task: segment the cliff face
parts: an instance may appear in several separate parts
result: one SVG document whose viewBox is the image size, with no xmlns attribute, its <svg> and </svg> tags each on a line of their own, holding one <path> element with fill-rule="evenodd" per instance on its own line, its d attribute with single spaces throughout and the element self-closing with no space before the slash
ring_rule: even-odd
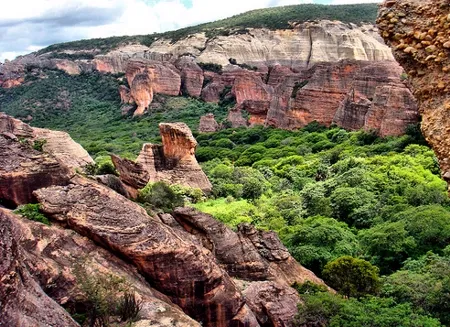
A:
<svg viewBox="0 0 450 327">
<path fill-rule="evenodd" d="M 290 287 L 291 283 L 309 281 L 319 284 L 324 283 L 292 258 L 275 233 L 259 231 L 248 225 L 240 225 L 238 232 L 234 232 L 212 217 L 189 208 L 179 208 L 174 213 L 151 216 L 140 206 L 107 187 L 73 172 L 54 154 L 40 152 L 20 143 L 17 135 L 5 131 L 0 137 L 0 202 L 12 207 L 16 204 L 37 201 L 43 213 L 54 223 L 50 227 L 22 218 L 0 207 L 0 229 L 3 233 L 0 242 L 0 271 L 3 277 L 0 281 L 1 326 L 78 326 L 60 306 L 72 310 L 82 307 L 84 302 L 74 268 L 80 260 L 87 259 L 91 275 L 99 276 L 109 274 L 125 279 L 142 301 L 141 312 L 133 327 L 150 324 L 162 327 L 200 326 L 219 327 L 291 326 L 300 299 L 295 290 Z M 161 130 L 165 145 L 162 150 L 174 162 L 191 161 L 195 140 L 186 136 L 185 125 L 162 125 Z M 30 170 L 46 183 L 37 184 L 22 176 L 30 176 Z M 25 126 L 18 125 L 17 134 L 27 133 Z M 21 193 L 24 201 L 17 201 L 17 192 Z M 56 176 L 56 172 L 61 172 L 62 176 Z"/>
<path fill-rule="evenodd" d="M 373 129 L 384 135 L 401 135 L 408 124 L 418 122 L 417 109 L 411 94 L 400 79 L 403 70 L 394 60 L 390 50 L 382 41 L 373 25 L 358 26 L 334 21 L 317 21 L 298 24 L 287 30 L 249 29 L 231 31 L 230 35 L 208 38 L 204 33 L 191 35 L 176 41 L 164 39 L 155 40 L 150 47 L 137 44 L 122 45 L 109 53 L 82 60 L 53 59 L 51 53 L 39 55 L 32 54 L 0 66 L 0 82 L 6 87 L 17 85 L 23 79 L 27 66 L 59 69 L 71 74 L 96 70 L 105 73 L 125 73 L 129 87 L 121 86 L 119 91 L 124 107 L 124 112 L 128 112 L 131 105 L 136 105 L 134 115 L 139 116 L 150 109 L 154 94 L 199 96 L 206 102 L 218 102 L 225 97 L 236 99 L 236 106 L 229 112 L 229 119 L 234 126 L 266 125 L 289 129 L 301 127 L 313 121 L 326 125 L 333 123 L 349 129 Z M 223 65 L 223 71 L 203 71 L 199 63 Z"/>
<path fill-rule="evenodd" d="M 450 140 L 448 136 L 450 129 L 450 119 L 448 113 L 450 106 L 450 77 L 448 73 L 450 69 L 450 44 L 448 37 L 450 30 L 450 8 L 447 1 L 435 0 L 427 0 L 421 1 L 405 0 L 391 1 L 383 2 L 379 14 L 378 23 L 381 35 L 392 48 L 395 56 L 399 63 L 404 67 L 415 96 L 418 101 L 419 110 L 422 117 L 422 130 L 425 137 L 434 150 L 439 160 L 442 173 L 445 180 L 450 181 Z"/>
</svg>

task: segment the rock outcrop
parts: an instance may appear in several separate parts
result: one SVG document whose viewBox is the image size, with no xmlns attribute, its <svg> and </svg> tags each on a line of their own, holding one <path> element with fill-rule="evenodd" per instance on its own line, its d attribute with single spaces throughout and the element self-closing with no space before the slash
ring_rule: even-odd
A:
<svg viewBox="0 0 450 327">
<path fill-rule="evenodd" d="M 32 202 L 35 200 L 32 192 L 37 189 L 53 185 L 66 185 L 74 174 L 74 172 L 51 155 L 42 153 L 33 149 L 28 145 L 22 144 L 17 140 L 7 138 L 3 135 L 0 135 L 0 199 L 8 206 L 15 206 Z"/>
<path fill-rule="evenodd" d="M 32 146 L 34 142 L 42 142 L 42 152 L 51 154 L 55 156 L 68 167 L 74 169 L 83 169 L 84 166 L 95 163 L 89 155 L 87 151 L 72 139 L 68 133 L 64 132 L 38 128 L 33 128 L 19 120 L 0 112 L 0 135 L 9 136 L 13 135 L 22 139 L 23 142 Z"/>
<path fill-rule="evenodd" d="M 180 208 L 173 213 L 150 217 L 145 209 L 111 189 L 90 179 L 77 175 L 53 154 L 40 152 L 20 143 L 16 135 L 9 132 L 8 136 L 0 135 L 0 200 L 2 204 L 36 201 L 40 204 L 40 209 L 55 225 L 47 226 L 20 218 L 5 209 L 0 209 L 0 228 L 4 236 L 0 242 L 13 256 L 2 258 L 3 277 L 0 282 L 0 301 L 7 314 L 0 317 L 0 322 L 7 326 L 37 325 L 71 326 L 75 323 L 57 304 L 73 313 L 83 300 L 77 275 L 74 271 L 80 261 L 86 260 L 91 276 L 110 274 L 125 279 L 144 305 L 134 326 L 198 326 L 197 321 L 208 327 L 228 327 L 291 326 L 294 307 L 300 300 L 297 294 L 289 285 L 307 280 L 320 284 L 324 283 L 293 259 L 274 233 L 259 231 L 249 225 L 239 225 L 239 232 L 234 232 L 210 216 L 187 208 Z M 191 166 L 196 143 L 185 124 L 162 124 L 161 129 L 167 164 L 175 165 L 184 162 Z M 26 133 L 27 127 L 15 124 L 17 133 Z M 40 184 L 29 178 L 30 171 L 39 177 Z M 4 228 L 15 231 L 11 238 Z M 4 187 L 4 179 L 14 188 Z M 143 166 L 150 162 L 144 161 L 135 164 Z M 57 176 L 59 170 L 68 174 Z"/>
<path fill-rule="evenodd" d="M 201 98 L 207 102 L 228 103 L 237 102 L 227 117 L 233 127 L 263 125 L 289 129 L 300 128 L 313 121 L 326 125 L 334 123 L 343 128 L 376 130 L 381 136 L 402 134 L 407 125 L 418 122 L 417 108 L 409 90 L 400 79 L 402 70 L 394 60 L 390 51 L 377 33 L 377 28 L 372 25 L 357 25 L 323 20 L 296 24 L 292 23 L 292 28 L 283 30 L 251 29 L 232 31 L 226 36 L 207 37 L 204 33 L 196 34 L 178 40 L 157 39 L 149 47 L 139 44 L 122 45 L 106 54 L 99 55 L 96 51 L 87 53 L 95 59 L 71 60 L 53 58 L 54 53 L 27 55 L 0 67 L 0 81 L 9 79 L 15 86 L 17 78 L 24 77 L 27 67 L 61 69 L 70 74 L 95 70 L 107 73 L 126 73 L 128 86 L 121 86 L 119 92 L 123 104 L 122 113 L 127 114 L 137 106 L 134 115 L 139 116 L 152 109 L 151 104 L 156 93 L 174 96 L 181 94 Z M 223 67 L 213 67 L 214 72 L 201 69 L 198 63 L 212 63 Z"/>
<path fill-rule="evenodd" d="M 165 124 L 163 123 L 159 125 L 162 139 L 162 145 L 144 144 L 143 148 L 135 162 L 112 155 L 112 161 L 120 175 L 121 180 L 126 184 L 135 189 L 141 189 L 149 182 L 165 181 L 170 184 L 177 184 L 187 186 L 194 188 L 198 188 L 207 193 L 212 190 L 212 186 L 204 172 L 202 170 L 195 157 L 195 150 L 197 143 L 186 123 L 171 123 Z"/>
<path fill-rule="evenodd" d="M 275 232 L 258 231 L 255 227 L 248 224 L 241 224 L 237 233 L 233 231 L 209 215 L 190 208 L 179 208 L 174 211 L 173 216 L 178 223 L 187 231 L 196 237 L 203 246 L 212 252 L 222 267 L 231 277 L 252 281 L 269 280 L 288 287 L 296 282 L 302 283 L 308 280 L 319 284 L 323 283 L 320 279 L 297 263 L 282 244 Z"/>
<path fill-rule="evenodd" d="M 221 128 L 215 119 L 214 114 L 210 113 L 201 117 L 199 125 L 198 130 L 201 133 L 209 133 L 218 131 Z"/>
<path fill-rule="evenodd" d="M 197 320 L 203 322 L 207 326 L 226 327 L 245 303 L 243 298 L 228 275 L 224 274 L 211 255 L 192 243 L 187 243 L 180 238 L 169 228 L 149 217 L 143 208 L 109 189 L 88 180 L 78 177 L 65 187 L 55 186 L 35 191 L 35 194 L 42 206 L 43 211 L 55 220 L 63 222 L 82 235 L 89 237 L 105 247 L 132 261 L 149 281 Z"/>
<path fill-rule="evenodd" d="M 392 48 L 396 59 L 404 68 L 408 76 L 408 81 L 414 91 L 414 96 L 418 100 L 419 110 L 422 117 L 422 131 L 426 139 L 433 149 L 438 157 L 442 174 L 445 180 L 450 183 L 450 140 L 448 136 L 450 132 L 450 119 L 448 113 L 450 106 L 450 44 L 448 37 L 450 30 L 450 9 L 447 1 L 439 0 L 427 0 L 421 1 L 407 0 L 389 1 L 382 3 L 377 22 L 382 36 Z"/>
<path fill-rule="evenodd" d="M 158 322 L 158 327 L 175 326 L 179 327 L 186 326 L 201 326 L 197 322 L 188 317 L 166 296 L 153 289 L 138 272 L 136 268 L 120 259 L 106 250 L 98 246 L 92 241 L 72 231 L 61 227 L 55 224 L 49 226 L 24 219 L 0 209 L 0 224 L 6 221 L 14 226 L 20 240 L 23 264 L 42 289 L 55 301 L 69 311 L 73 313 L 82 308 L 85 300 L 79 286 L 80 282 L 77 275 L 77 270 L 83 269 L 89 274 L 91 278 L 112 275 L 127 282 L 128 287 L 142 302 L 142 307 L 137 320 L 143 323 L 150 320 Z"/>
<path fill-rule="evenodd" d="M 5 327 L 17 327 L 28 326 L 45 327 L 49 326 L 62 327 L 74 327 L 79 326 L 70 316 L 67 312 L 48 296 L 44 292 L 38 284 L 33 278 L 26 266 L 27 262 L 23 252 L 21 240 L 22 234 L 15 224 L 17 218 L 12 217 L 6 210 L 0 208 L 0 229 L 1 233 L 0 244 L 0 305 L 1 309 L 0 320 L 0 326 Z"/>
</svg>

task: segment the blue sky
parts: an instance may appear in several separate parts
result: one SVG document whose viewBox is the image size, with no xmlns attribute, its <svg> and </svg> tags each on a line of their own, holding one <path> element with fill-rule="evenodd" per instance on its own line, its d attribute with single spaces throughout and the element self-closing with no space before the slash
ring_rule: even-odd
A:
<svg viewBox="0 0 450 327">
<path fill-rule="evenodd" d="M 51 44 L 89 38 L 105 37 L 117 35 L 149 34 L 155 32 L 161 32 L 224 18 L 254 9 L 305 3 L 336 4 L 380 2 L 376 0 L 228 0 L 224 1 L 212 0 L 13 0 L 2 3 L 0 13 L 0 63 L 5 59 L 12 59 L 18 55 L 29 53 Z"/>
</svg>

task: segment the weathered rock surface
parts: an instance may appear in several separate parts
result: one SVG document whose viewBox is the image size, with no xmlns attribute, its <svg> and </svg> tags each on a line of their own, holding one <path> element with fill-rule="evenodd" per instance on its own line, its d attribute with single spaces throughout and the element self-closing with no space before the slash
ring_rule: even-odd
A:
<svg viewBox="0 0 450 327">
<path fill-rule="evenodd" d="M 373 25 L 357 25 L 325 20 L 297 24 L 286 30 L 249 29 L 208 39 L 203 32 L 175 41 L 164 39 L 155 40 L 150 47 L 138 44 L 122 45 L 106 54 L 90 53 L 95 58 L 80 60 L 54 59 L 50 53 L 39 55 L 31 54 L 0 66 L 0 83 L 15 85 L 24 76 L 27 67 L 60 69 L 72 74 L 94 70 L 113 73 L 125 72 L 129 87 L 121 86 L 119 92 L 124 105 L 123 113 L 128 114 L 136 103 L 135 116 L 140 116 L 147 110 L 151 110 L 154 94 L 177 95 L 183 94 L 201 98 L 209 103 L 236 99 L 236 105 L 228 115 L 233 127 L 263 125 L 289 129 L 300 128 L 315 120 L 326 125 L 333 123 L 349 129 L 375 129 L 381 136 L 402 134 L 408 124 L 417 122 L 417 109 L 409 91 L 400 80 L 401 68 L 395 62 L 389 49 L 383 42 Z M 214 63 L 224 66 L 221 74 L 202 70 L 197 63 Z M 243 69 L 235 65 L 231 65 L 229 61 L 257 67 L 257 71 Z"/>
<path fill-rule="evenodd" d="M 211 251 L 223 268 L 232 277 L 250 281 L 261 280 L 270 280 L 288 287 L 295 282 L 302 283 L 308 280 L 318 284 L 323 284 L 322 280 L 296 262 L 282 244 L 275 232 L 258 231 L 255 227 L 248 224 L 240 224 L 236 233 L 209 215 L 190 208 L 179 208 L 174 211 L 173 216 L 182 227 L 191 234 L 195 236 L 204 247 Z"/>
<path fill-rule="evenodd" d="M 44 291 L 49 296 L 60 305 L 73 312 L 84 300 L 78 286 L 80 282 L 77 278 L 75 268 L 89 269 L 90 277 L 112 275 L 126 281 L 130 288 L 142 302 L 142 308 L 137 319 L 145 322 L 150 320 L 159 322 L 160 326 L 200 326 L 198 322 L 194 321 L 185 314 L 165 296 L 152 288 L 138 272 L 136 268 L 124 262 L 111 253 L 96 245 L 90 240 L 70 230 L 65 229 L 55 224 L 49 226 L 23 219 L 9 213 L 5 213 L 20 235 L 20 243 L 22 248 L 24 263 L 30 273 Z"/>
<path fill-rule="evenodd" d="M 195 61 L 195 58 L 183 56 L 175 62 L 175 66 L 178 68 L 181 73 L 181 88 L 182 94 L 188 95 L 192 97 L 199 97 L 202 91 L 204 79 L 204 75 L 203 71 L 200 67 Z"/>
<path fill-rule="evenodd" d="M 202 170 L 195 157 L 195 150 L 197 143 L 186 123 L 174 123 L 166 124 L 162 123 L 160 126 L 160 133 L 162 137 L 162 145 L 144 144 L 142 151 L 135 162 L 127 159 L 122 159 L 117 156 L 112 156 L 113 163 L 118 171 L 123 182 L 135 189 L 141 189 L 149 182 L 165 181 L 170 184 L 178 184 L 195 188 L 199 188 L 205 192 L 210 192 L 213 188 L 206 175 Z"/>
<path fill-rule="evenodd" d="M 332 123 L 348 129 L 359 129 L 363 128 L 376 131 L 382 136 L 403 134 L 407 126 L 418 121 L 417 107 L 413 97 L 407 86 L 400 81 L 402 70 L 395 62 L 365 62 L 344 61 L 336 63 L 323 63 L 315 65 L 310 69 L 299 73 L 293 73 L 287 76 L 284 82 L 275 88 L 275 92 L 266 119 L 266 125 L 289 129 L 302 127 L 314 121 L 328 126 Z"/>
<path fill-rule="evenodd" d="M 72 184 L 65 187 L 54 186 L 36 191 L 35 194 L 42 206 L 43 211 L 54 219 L 63 222 L 82 235 L 87 236 L 107 248 L 131 260 L 151 283 L 197 320 L 202 322 L 207 326 L 226 327 L 244 305 L 244 300 L 232 281 L 219 267 L 209 252 L 196 245 L 182 240 L 172 230 L 161 223 L 149 217 L 143 208 L 109 189 L 88 180 L 79 177 L 72 179 Z"/>
<path fill-rule="evenodd" d="M 33 128 L 27 124 L 19 120 L 0 112 L 0 134 L 5 134 L 14 135 L 18 138 L 24 139 L 30 143 L 37 141 L 45 140 L 45 143 L 42 148 L 43 152 L 48 153 L 55 156 L 69 168 L 77 169 L 81 169 L 85 166 L 94 162 L 85 149 L 84 149 L 70 137 L 68 133 L 38 128 Z"/>
<path fill-rule="evenodd" d="M 448 114 L 450 107 L 450 44 L 447 39 L 450 31 L 450 22 L 449 18 L 450 10 L 447 1 L 439 0 L 426 0 L 422 1 L 404 0 L 385 1 L 380 10 L 377 22 L 382 36 L 392 48 L 396 59 L 404 68 L 408 75 L 408 79 L 414 92 L 422 118 L 422 129 L 424 136 L 435 152 L 438 158 L 443 177 L 449 182 L 450 176 L 450 118 Z"/>
<path fill-rule="evenodd" d="M 32 192 L 37 189 L 53 185 L 66 185 L 74 174 L 74 172 L 51 155 L 42 153 L 31 148 L 30 146 L 21 144 L 18 140 L 12 140 L 0 134 L 0 197 L 7 205 L 14 206 L 33 202 L 34 198 Z"/>
<path fill-rule="evenodd" d="M 255 314 L 258 320 L 262 326 L 289 327 L 293 326 L 293 320 L 298 311 L 297 307 L 301 303 L 297 293 L 293 288 L 268 281 L 263 281 L 261 282 L 252 282 L 243 292 L 247 300 L 247 303 L 249 307 Z"/>
<path fill-rule="evenodd" d="M 214 132 L 218 131 L 221 128 L 215 119 L 214 114 L 210 113 L 201 117 L 198 130 L 201 133 L 207 133 Z"/>
<path fill-rule="evenodd" d="M 32 277 L 26 266 L 27 262 L 22 250 L 21 241 L 22 234 L 16 223 L 16 218 L 12 217 L 8 212 L 0 208 L 0 229 L 1 233 L 0 244 L 0 306 L 1 310 L 0 319 L 0 326 L 5 327 L 21 327 L 26 326 L 47 327 L 51 326 L 58 327 L 76 327 L 78 325 L 63 308 L 45 294 L 38 284 Z"/>
</svg>

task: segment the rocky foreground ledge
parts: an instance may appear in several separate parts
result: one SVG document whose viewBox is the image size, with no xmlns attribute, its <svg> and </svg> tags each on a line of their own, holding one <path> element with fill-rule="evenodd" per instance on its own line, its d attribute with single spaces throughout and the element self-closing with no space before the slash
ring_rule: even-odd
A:
<svg viewBox="0 0 450 327">
<path fill-rule="evenodd" d="M 0 228 L 2 235 L 0 242 L 0 306 L 2 310 L 0 326 L 78 326 L 63 308 L 70 310 L 82 304 L 80 285 L 75 269 L 79 260 L 85 260 L 92 276 L 110 274 L 125 279 L 143 303 L 139 318 L 132 326 L 202 326 L 218 327 L 241 326 L 251 327 L 264 326 L 291 326 L 301 300 L 295 290 L 289 286 L 293 283 L 309 281 L 319 284 L 324 283 L 312 273 L 304 268 L 292 258 L 275 233 L 259 231 L 248 225 L 240 225 L 237 232 L 231 230 L 211 216 L 188 208 L 180 208 L 169 214 L 149 216 L 143 208 L 107 187 L 80 175 L 55 153 L 35 149 L 17 135 L 28 128 L 14 120 L 13 123 L 1 125 L 0 136 L 0 197 L 3 204 L 10 207 L 29 202 L 38 202 L 46 216 L 53 222 L 48 226 L 18 216 L 7 209 L 0 209 Z"/>
<path fill-rule="evenodd" d="M 408 75 L 408 79 L 414 92 L 414 96 L 418 100 L 419 110 L 422 117 L 422 130 L 426 139 L 432 147 L 438 157 L 443 177 L 449 182 L 450 178 L 450 91 L 450 3 L 445 0 L 388 0 L 381 5 L 377 22 L 382 36 L 391 47 L 397 60 L 404 68 Z"/>
</svg>

